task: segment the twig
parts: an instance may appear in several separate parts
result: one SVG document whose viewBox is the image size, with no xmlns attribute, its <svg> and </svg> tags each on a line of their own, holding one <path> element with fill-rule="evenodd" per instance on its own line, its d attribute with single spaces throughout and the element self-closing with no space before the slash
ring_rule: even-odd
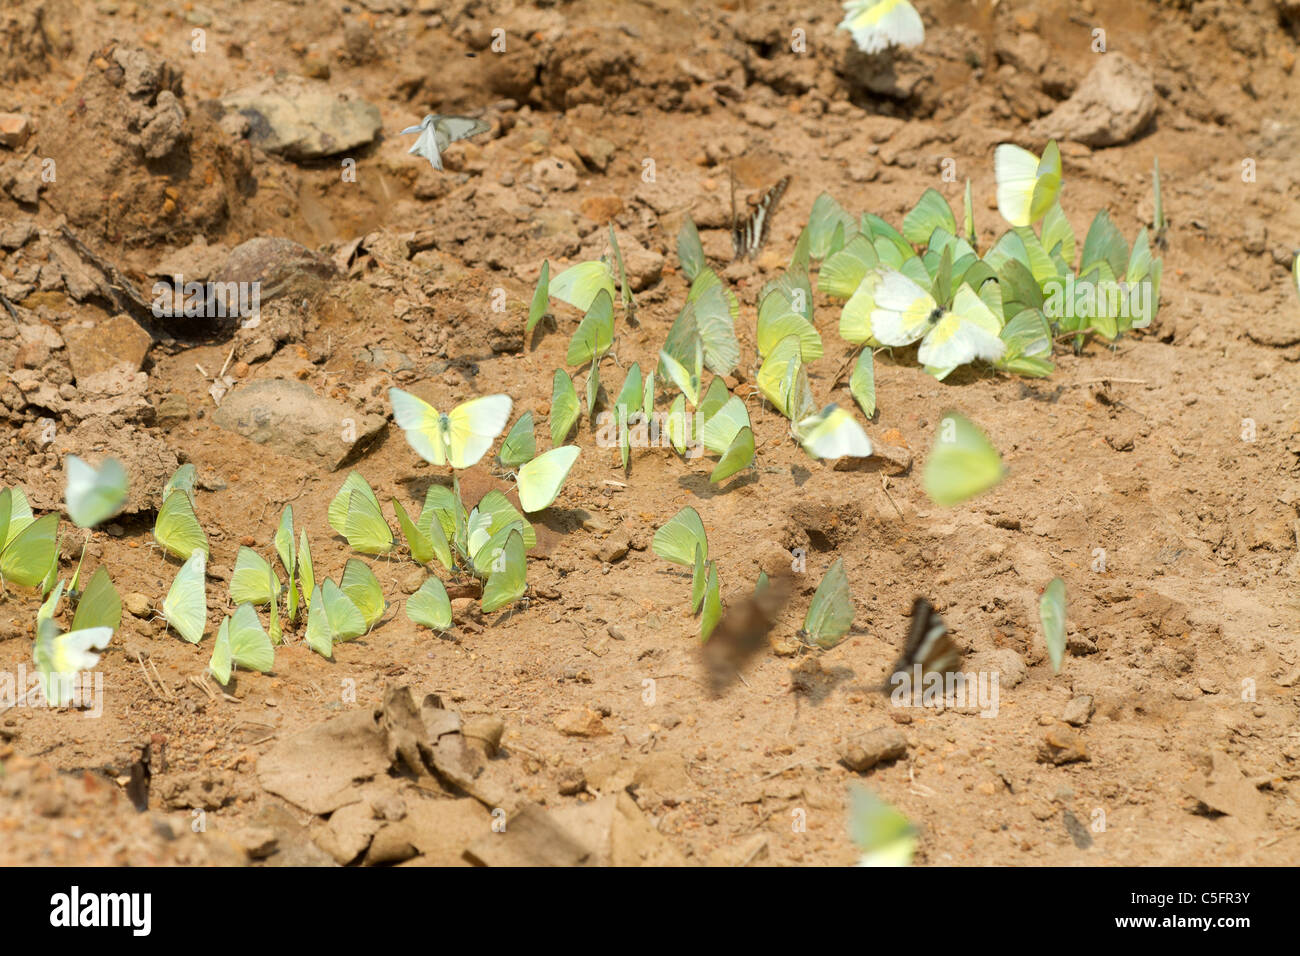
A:
<svg viewBox="0 0 1300 956">
<path fill-rule="evenodd" d="M 888 477 L 882 474 L 881 479 L 881 484 L 882 490 L 899 516 L 901 520 L 906 521 L 906 517 L 887 490 Z"/>
<path fill-rule="evenodd" d="M 138 655 L 136 658 L 148 687 L 155 696 L 166 698 L 155 685 L 148 671 L 145 666 L 143 657 Z"/>
</svg>

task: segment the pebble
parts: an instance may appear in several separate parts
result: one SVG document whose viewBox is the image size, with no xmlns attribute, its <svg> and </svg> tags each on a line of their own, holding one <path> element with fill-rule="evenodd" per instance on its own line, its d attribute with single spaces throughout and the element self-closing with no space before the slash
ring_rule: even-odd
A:
<svg viewBox="0 0 1300 956">
<path fill-rule="evenodd" d="M 906 754 L 908 746 L 905 737 L 899 730 L 889 727 L 880 727 L 850 740 L 841 752 L 841 759 L 848 768 L 857 772 L 865 772 L 880 763 L 898 759 Z"/>
</svg>

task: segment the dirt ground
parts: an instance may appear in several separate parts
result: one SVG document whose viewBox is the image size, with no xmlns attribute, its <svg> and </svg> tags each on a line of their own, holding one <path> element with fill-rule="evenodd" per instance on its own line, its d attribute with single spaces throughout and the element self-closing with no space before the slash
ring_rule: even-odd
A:
<svg viewBox="0 0 1300 956">
<path fill-rule="evenodd" d="M 916 0 L 928 27 L 924 46 L 871 63 L 853 49 L 836 3 L 506 2 L 406 0 L 234 3 L 17 0 L 0 11 L 0 109 L 32 118 L 31 139 L 0 151 L 0 233 L 30 223 L 38 233 L 0 256 L 17 315 L 0 314 L 0 485 L 23 485 L 37 510 L 61 507 L 63 453 L 123 455 L 134 471 L 129 511 L 89 538 L 86 566 L 106 565 L 123 596 L 144 596 L 102 658 L 103 716 L 20 706 L 0 716 L 0 864 L 335 862 L 315 838 L 326 822 L 263 789 L 257 761 L 299 732 L 350 709 L 376 707 L 394 684 L 436 694 L 465 718 L 499 718 L 509 800 L 561 809 L 626 789 L 671 851 L 687 863 L 825 865 L 858 859 L 845 826 L 850 783 L 864 783 L 920 826 L 917 862 L 930 865 L 1283 865 L 1300 859 L 1300 588 L 1300 304 L 1289 271 L 1300 228 L 1300 98 L 1293 96 L 1300 3 L 1180 0 Z M 1170 227 L 1159 316 L 1151 329 L 1074 354 L 1062 345 L 1046 380 L 967 369 L 940 383 L 904 357 L 879 356 L 873 440 L 902 449 L 849 470 L 806 458 L 779 412 L 752 402 L 758 469 L 718 488 L 707 482 L 712 462 L 641 448 L 626 475 L 583 418 L 580 458 L 555 506 L 537 516 L 526 607 L 484 616 L 464 591 L 450 635 L 415 628 L 401 608 L 424 574 L 402 553 L 370 561 L 391 603 L 385 622 L 325 661 L 289 627 L 272 675 L 241 673 L 226 694 L 206 674 L 212 639 L 188 646 L 154 616 L 178 565 L 150 545 L 158 488 L 179 461 L 198 465 L 197 511 L 212 541 L 209 636 L 226 612 L 229 571 L 241 541 L 267 554 L 284 503 L 311 536 L 317 577 L 337 576 L 351 552 L 326 524 L 326 508 L 350 466 L 411 509 L 446 471 L 422 464 L 390 421 L 387 387 L 407 387 L 441 407 L 503 391 L 545 431 L 552 380 L 580 314 L 554 302 L 557 329 L 523 339 L 523 320 L 539 271 L 602 254 L 613 222 L 637 293 L 639 326 L 618 319 L 616 359 L 649 368 L 686 295 L 674 239 L 689 212 L 715 267 L 741 300 L 742 382 L 753 382 L 755 296 L 785 265 L 818 193 L 897 224 L 928 186 L 958 208 L 969 176 L 982 249 L 1005 228 L 994 204 L 993 148 L 1002 141 L 1043 148 L 1028 128 L 1076 91 L 1101 54 L 1124 53 L 1152 74 L 1156 118 L 1125 144 L 1095 148 L 1064 140 L 1064 207 L 1081 239 L 1096 210 L 1106 207 L 1128 240 L 1152 219 L 1151 164 L 1159 156 Z M 850 639 L 818 657 L 764 653 L 729 694 L 714 700 L 702 681 L 687 577 L 649 551 L 653 531 L 686 504 L 702 514 L 728 602 L 747 592 L 773 549 L 806 549 L 807 570 L 776 631 L 790 640 L 826 567 L 843 557 L 857 610 Z M 276 274 L 293 285 L 251 330 L 166 318 L 147 351 L 108 330 L 124 306 L 92 278 L 86 291 L 61 225 L 145 294 L 158 274 L 219 275 L 230 249 L 261 235 L 291 238 L 341 270 L 327 279 L 296 263 Z M 216 101 L 266 80 L 309 83 L 377 106 L 383 132 L 341 156 L 289 158 L 266 151 Z M 300 381 L 376 428 L 346 462 L 285 454 L 220 425 L 210 386 L 224 367 L 238 391 L 267 379 Z M 873 690 L 897 655 L 915 595 L 933 601 L 968 656 L 1002 672 L 999 713 L 897 710 Z M 933 506 L 920 488 L 921 467 L 942 413 L 954 407 L 983 426 L 1010 469 L 997 489 L 953 510 Z M 757 260 L 730 264 L 729 169 L 747 194 L 793 177 Z M 439 174 L 397 133 L 429 112 L 484 114 L 492 133 L 452 147 Z M 88 336 L 108 350 L 139 348 L 145 376 L 95 397 L 68 369 Z M 0 603 L 0 672 L 30 665 L 37 596 L 14 587 Z M 837 303 L 819 295 L 815 319 L 828 349 L 812 369 L 812 389 L 850 408 Z M 1038 594 L 1058 574 L 1069 589 L 1069 653 L 1054 675 L 1038 628 Z M 901 731 L 905 755 L 856 773 L 841 758 L 865 734 Z M 145 814 L 134 811 L 123 786 L 142 744 L 165 741 Z M 461 477 L 467 500 L 508 484 L 486 460 Z M 84 535 L 65 522 L 62 573 L 72 574 Z M 1061 719 L 1085 695 L 1094 708 L 1077 727 Z M 54 183 L 31 179 L 46 157 L 58 164 Z M 1092 52 L 1095 27 L 1105 28 L 1109 53 Z M 792 30 L 805 30 L 806 53 L 790 51 Z M 271 830 L 277 853 L 249 844 Z M 420 861 L 456 862 L 456 847 Z"/>
</svg>

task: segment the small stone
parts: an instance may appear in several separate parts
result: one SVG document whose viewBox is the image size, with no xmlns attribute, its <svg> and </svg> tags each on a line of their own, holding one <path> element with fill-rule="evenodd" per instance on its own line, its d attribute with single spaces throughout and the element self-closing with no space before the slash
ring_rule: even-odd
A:
<svg viewBox="0 0 1300 956">
<path fill-rule="evenodd" d="M 907 743 L 903 734 L 897 728 L 881 727 L 853 739 L 846 745 L 841 754 L 842 761 L 848 768 L 857 772 L 865 772 L 880 763 L 898 759 L 905 755 L 907 748 Z"/>
<path fill-rule="evenodd" d="M 21 148 L 26 142 L 31 132 L 31 118 L 23 114 L 9 113 L 0 113 L 0 144 L 11 149 Z"/>
<path fill-rule="evenodd" d="M 1088 695 L 1081 695 L 1074 698 L 1066 705 L 1061 718 L 1065 723 L 1078 727 L 1087 724 L 1094 711 L 1094 702 L 1092 697 Z"/>
<path fill-rule="evenodd" d="M 532 171 L 534 179 L 546 189 L 558 191 L 571 191 L 577 188 L 578 180 L 576 171 L 571 164 L 555 157 L 548 157 L 533 164 Z"/>
<path fill-rule="evenodd" d="M 627 555 L 630 547 L 630 536 L 626 528 L 620 527 L 601 542 L 598 546 L 595 553 L 600 560 L 605 563 L 615 563 Z"/>
<path fill-rule="evenodd" d="M 172 392 L 163 397 L 159 402 L 156 409 L 157 424 L 164 427 L 171 427 L 191 418 L 191 412 L 187 399 L 180 393 Z"/>
<path fill-rule="evenodd" d="M 1081 739 L 1073 732 L 1061 729 L 1053 729 L 1048 732 L 1040 743 L 1037 758 L 1039 762 L 1050 763 L 1058 766 L 1070 763 L 1090 760 L 1086 747 Z"/>
<path fill-rule="evenodd" d="M 138 618 L 146 618 L 151 616 L 152 612 L 150 601 L 146 595 L 138 592 L 132 592 L 125 595 L 123 599 L 123 606 L 134 616 Z"/>
<path fill-rule="evenodd" d="M 591 196 L 584 199 L 580 205 L 580 210 L 583 215 L 599 225 L 604 225 L 611 221 L 623 211 L 624 205 L 621 196 Z"/>
<path fill-rule="evenodd" d="M 142 327 L 126 314 L 120 314 L 98 321 L 92 328 L 65 328 L 64 337 L 73 374 L 79 383 L 91 376 L 125 364 L 132 373 L 140 370 L 152 344 L 152 337 Z"/>
<path fill-rule="evenodd" d="M 554 720 L 554 726 L 561 732 L 568 736 L 591 737 L 607 735 L 609 731 L 605 726 L 600 715 L 588 707 L 582 706 L 563 713 Z"/>
<path fill-rule="evenodd" d="M 587 788 L 587 781 L 584 772 L 581 767 L 570 767 L 561 771 L 557 784 L 559 793 L 564 796 L 572 796 L 584 792 Z"/>
</svg>

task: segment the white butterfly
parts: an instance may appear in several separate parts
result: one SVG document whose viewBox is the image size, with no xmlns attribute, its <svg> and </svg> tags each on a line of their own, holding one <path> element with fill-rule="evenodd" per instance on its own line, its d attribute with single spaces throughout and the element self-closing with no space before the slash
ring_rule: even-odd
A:
<svg viewBox="0 0 1300 956">
<path fill-rule="evenodd" d="M 838 28 L 850 31 L 858 48 L 868 54 L 879 53 L 891 45 L 908 46 L 918 46 L 924 41 L 924 27 L 920 16 L 907 0 L 845 0 L 842 5 L 847 13 Z"/>
<path fill-rule="evenodd" d="M 443 170 L 441 155 L 453 142 L 486 132 L 491 128 L 484 120 L 458 116 L 427 114 L 421 123 L 403 130 L 402 135 L 416 133 L 420 134 L 408 153 L 423 156 L 428 159 L 433 167 L 439 171 Z"/>
</svg>

